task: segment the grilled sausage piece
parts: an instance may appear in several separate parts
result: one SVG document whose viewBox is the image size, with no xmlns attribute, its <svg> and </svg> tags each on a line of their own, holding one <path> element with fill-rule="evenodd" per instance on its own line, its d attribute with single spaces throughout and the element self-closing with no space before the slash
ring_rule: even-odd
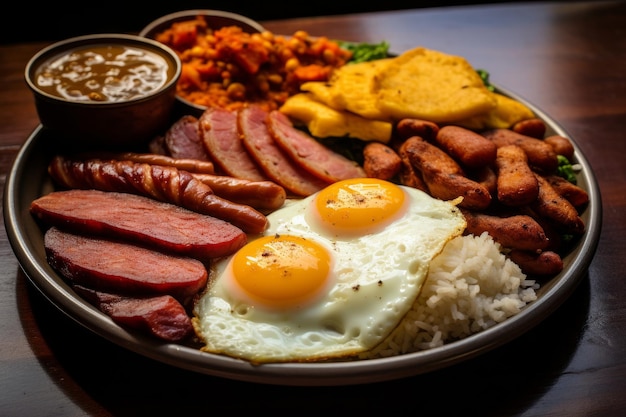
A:
<svg viewBox="0 0 626 417">
<path fill-rule="evenodd" d="M 239 204 L 217 196 L 209 186 L 203 183 L 188 172 L 174 167 L 136 163 L 126 160 L 118 161 L 93 159 L 85 160 L 73 160 L 57 155 L 49 165 L 49 173 L 56 183 L 66 188 L 87 189 L 131 193 L 150 197 L 157 200 L 174 204 L 200 213 L 209 215 L 229 222 L 248 233 L 260 233 L 267 228 L 267 217 L 250 206 Z"/>
<path fill-rule="evenodd" d="M 400 183 L 406 186 L 418 189 L 425 192 L 428 192 L 428 188 L 425 183 L 419 170 L 415 169 L 410 161 L 410 160 L 406 151 L 407 141 L 398 146 L 398 154 L 401 160 L 401 166 L 398 174 Z"/>
<path fill-rule="evenodd" d="M 431 121 L 422 120 L 420 119 L 406 118 L 397 122 L 395 130 L 397 135 L 402 141 L 414 136 L 418 136 L 430 142 L 433 142 L 439 130 L 439 126 L 435 123 Z"/>
<path fill-rule="evenodd" d="M 498 148 L 496 160 L 497 178 L 497 197 L 500 202 L 508 206 L 520 206 L 529 204 L 537 199 L 539 191 L 539 186 L 536 177 L 527 162 L 527 157 L 522 148 L 516 145 L 507 145 Z"/>
<path fill-rule="evenodd" d="M 459 207 L 471 209 L 485 209 L 491 202 L 491 196 L 487 188 L 477 182 L 466 177 L 464 171 L 456 161 L 442 150 L 418 137 L 413 137 L 405 140 L 405 150 L 412 165 L 420 171 L 431 195 L 437 198 L 445 200 L 453 200 L 462 195 L 463 201 L 459 203 Z"/>
<path fill-rule="evenodd" d="M 57 226 L 74 232 L 97 236 L 107 236 L 158 249 L 163 252 L 194 257 L 203 261 L 232 254 L 246 243 L 247 237 L 243 231 L 230 223 L 167 203 L 160 202 L 146 197 L 125 193 L 74 189 L 53 192 L 38 198 L 31 203 L 30 210 L 34 216 L 50 226 Z"/>
<path fill-rule="evenodd" d="M 552 221 L 559 228 L 569 233 L 580 234 L 584 232 L 585 226 L 576 209 L 568 200 L 559 194 L 542 175 L 535 174 L 539 184 L 539 194 L 537 200 L 529 206 L 540 216 Z"/>
<path fill-rule="evenodd" d="M 185 158 L 176 158 L 166 155 L 151 153 L 123 152 L 117 153 L 97 152 L 99 153 L 83 153 L 74 157 L 74 159 L 90 159 L 113 160 L 129 161 L 139 163 L 144 163 L 154 165 L 170 166 L 178 169 L 196 173 L 201 173 L 214 174 L 214 165 L 211 161 Z"/>
<path fill-rule="evenodd" d="M 545 135 L 546 130 L 546 126 L 544 121 L 539 118 L 533 118 L 529 119 L 523 120 L 514 124 L 511 129 L 517 133 L 539 139 L 543 139 Z"/>
<path fill-rule="evenodd" d="M 444 150 L 464 167 L 469 168 L 474 168 L 491 165 L 496 160 L 496 144 L 478 133 L 462 127 L 449 125 L 440 128 L 435 138 L 435 142 Z"/>
<path fill-rule="evenodd" d="M 250 181 L 228 176 L 205 174 L 198 174 L 194 173 L 193 176 L 210 187 L 216 195 L 236 203 L 248 205 L 259 210 L 273 210 L 277 209 L 283 205 L 286 199 L 286 192 L 284 188 L 272 181 Z"/>
<path fill-rule="evenodd" d="M 82 286 L 74 285 L 74 290 L 81 296 L 111 318 L 115 322 L 122 326 L 146 331 L 155 336 L 166 341 L 175 342 L 181 341 L 193 333 L 193 327 L 190 319 L 181 303 L 170 295 L 146 297 L 130 297 L 98 291 Z"/>
<path fill-rule="evenodd" d="M 518 265 L 525 274 L 536 276 L 552 276 L 561 272 L 563 268 L 563 262 L 561 257 L 556 252 L 550 251 L 544 251 L 539 253 L 535 253 L 522 250 L 512 250 L 508 255 L 509 258 Z"/>
<path fill-rule="evenodd" d="M 391 147 L 379 142 L 368 142 L 363 149 L 363 158 L 364 156 L 363 168 L 366 176 L 385 180 L 389 180 L 396 176 L 400 170 L 402 162 L 400 157 Z"/>
<path fill-rule="evenodd" d="M 100 291 L 139 296 L 168 294 L 184 302 L 206 286 L 208 274 L 202 262 L 193 258 L 170 255 L 158 251 L 119 241 L 96 237 L 89 237 L 60 230 L 56 227 L 49 227 L 44 236 L 44 246 L 49 264 L 70 282 Z"/>
<path fill-rule="evenodd" d="M 555 190 L 560 195 L 569 201 L 573 206 L 577 208 L 581 207 L 589 202 L 589 196 L 586 191 L 577 185 L 570 182 L 564 178 L 556 175 L 549 175 L 544 177 Z"/>
<path fill-rule="evenodd" d="M 500 128 L 502 129 L 494 129 L 483 132 L 481 134 L 491 140 L 499 147 L 510 145 L 518 145 L 524 150 L 527 156 L 529 165 L 534 169 L 547 174 L 554 173 L 558 167 L 558 162 L 557 155 L 552 146 L 543 140 L 520 134 L 509 129 Z"/>
<path fill-rule="evenodd" d="M 461 209 L 464 215 L 467 223 L 465 233 L 472 234 L 478 236 L 484 232 L 488 232 L 493 239 L 504 247 L 532 251 L 547 248 L 550 242 L 541 225 L 534 219 L 527 215 L 515 215 L 504 217 L 473 212 L 469 210 Z"/>
<path fill-rule="evenodd" d="M 552 146 L 555 152 L 559 155 L 565 156 L 569 161 L 573 160 L 575 150 L 572 143 L 568 138 L 558 135 L 552 135 L 545 138 L 544 141 Z"/>
</svg>

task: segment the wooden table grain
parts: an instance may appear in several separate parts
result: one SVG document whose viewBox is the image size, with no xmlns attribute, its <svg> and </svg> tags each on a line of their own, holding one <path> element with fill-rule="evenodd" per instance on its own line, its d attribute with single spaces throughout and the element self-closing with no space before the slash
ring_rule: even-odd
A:
<svg viewBox="0 0 626 417">
<path fill-rule="evenodd" d="M 272 32 L 290 34 L 298 30 L 338 39 L 372 42 L 387 40 L 398 53 L 419 45 L 466 57 L 474 67 L 489 70 L 492 81 L 525 98 L 558 121 L 576 141 L 594 170 L 601 191 L 603 224 L 597 252 L 578 288 L 557 310 L 538 325 L 500 348 L 450 367 L 409 378 L 362 385 L 326 387 L 296 387 L 255 384 L 212 377 L 172 367 L 128 351 L 84 329 L 51 304 L 23 275 L 5 233 L 0 235 L 0 416 L 22 416 L 225 415 L 270 410 L 291 415 L 324 411 L 338 413 L 368 411 L 372 414 L 405 410 L 416 415 L 461 415 L 465 413 L 494 416 L 513 415 L 536 416 L 617 416 L 626 414 L 626 243 L 626 11 L 626 2 L 536 2 L 408 10 L 262 22 Z M 0 182 L 2 187 L 18 150 L 39 122 L 32 99 L 23 79 L 24 64 L 46 43 L 28 42 L 0 46 Z"/>
</svg>

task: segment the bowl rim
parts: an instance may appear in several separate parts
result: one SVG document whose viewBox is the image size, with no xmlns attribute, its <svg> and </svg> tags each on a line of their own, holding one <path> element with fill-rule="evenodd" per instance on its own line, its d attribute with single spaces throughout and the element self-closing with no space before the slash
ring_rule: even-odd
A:
<svg viewBox="0 0 626 417">
<path fill-rule="evenodd" d="M 38 98 L 71 106 L 108 107 L 117 107 L 149 100 L 163 92 L 175 87 L 182 72 L 182 63 L 176 52 L 168 46 L 149 38 L 131 34 L 109 33 L 100 33 L 77 36 L 55 42 L 41 49 L 30 58 L 24 69 L 24 78 L 27 85 Z M 121 101 L 79 101 L 66 99 L 46 92 L 38 87 L 32 78 L 40 65 L 54 56 L 70 50 L 76 47 L 97 44 L 116 43 L 131 44 L 152 50 L 153 52 L 160 51 L 163 56 L 172 66 L 174 71 L 171 77 L 163 86 L 146 94 L 134 97 L 130 99 Z"/>
<path fill-rule="evenodd" d="M 183 20 L 183 19 L 200 15 L 227 18 L 242 22 L 255 29 L 260 33 L 266 30 L 260 23 L 246 16 L 236 13 L 226 11 L 210 9 L 191 9 L 174 12 L 164 15 L 156 19 L 149 23 L 139 32 L 139 36 L 151 39 L 148 35 L 156 29 L 156 28 L 168 23 Z"/>
</svg>

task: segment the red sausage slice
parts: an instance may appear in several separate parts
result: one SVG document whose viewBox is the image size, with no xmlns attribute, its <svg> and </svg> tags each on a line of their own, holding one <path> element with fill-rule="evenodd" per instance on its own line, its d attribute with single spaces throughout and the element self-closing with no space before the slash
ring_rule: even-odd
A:
<svg viewBox="0 0 626 417">
<path fill-rule="evenodd" d="M 172 204 L 157 201 L 150 198 L 131 194 L 91 190 L 72 189 L 64 191 L 56 191 L 35 200 L 31 203 L 31 213 L 49 225 L 57 226 L 86 234 L 118 238 L 155 248 L 165 252 L 184 255 L 206 260 L 231 254 L 243 246 L 247 240 L 245 233 L 237 227 L 223 220 L 188 210 Z"/>
<path fill-rule="evenodd" d="M 192 258 L 173 256 L 131 244 L 98 238 L 93 238 L 65 232 L 55 227 L 52 227 L 45 232 L 44 243 L 48 263 L 70 282 L 96 290 L 128 295 L 160 295 L 169 294 L 180 300 L 184 300 L 195 294 L 206 286 L 208 274 L 204 264 Z"/>
<path fill-rule="evenodd" d="M 180 341 L 192 334 L 193 328 L 191 321 L 184 308 L 176 299 L 169 295 L 140 298 L 129 297 L 103 292 L 80 286 L 74 286 L 76 292 L 111 318 L 115 322 L 122 326 L 145 331 L 163 340 L 174 342 Z"/>
</svg>

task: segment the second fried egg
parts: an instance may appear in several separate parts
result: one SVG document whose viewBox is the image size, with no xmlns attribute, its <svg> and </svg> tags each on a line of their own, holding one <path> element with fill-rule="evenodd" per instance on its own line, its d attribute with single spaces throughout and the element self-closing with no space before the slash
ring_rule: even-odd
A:
<svg viewBox="0 0 626 417">
<path fill-rule="evenodd" d="M 417 298 L 428 272 L 429 263 L 443 248 L 448 241 L 462 233 L 466 224 L 463 216 L 454 204 L 432 198 L 422 191 L 371 178 L 361 178 L 338 182 L 307 198 L 292 202 L 268 216 L 269 227 L 263 236 L 251 238 L 249 243 L 232 256 L 216 263 L 211 273 L 211 284 L 194 308 L 194 326 L 197 334 L 204 343 L 202 350 L 243 359 L 256 363 L 321 360 L 351 356 L 372 349 L 393 330 Z"/>
</svg>

